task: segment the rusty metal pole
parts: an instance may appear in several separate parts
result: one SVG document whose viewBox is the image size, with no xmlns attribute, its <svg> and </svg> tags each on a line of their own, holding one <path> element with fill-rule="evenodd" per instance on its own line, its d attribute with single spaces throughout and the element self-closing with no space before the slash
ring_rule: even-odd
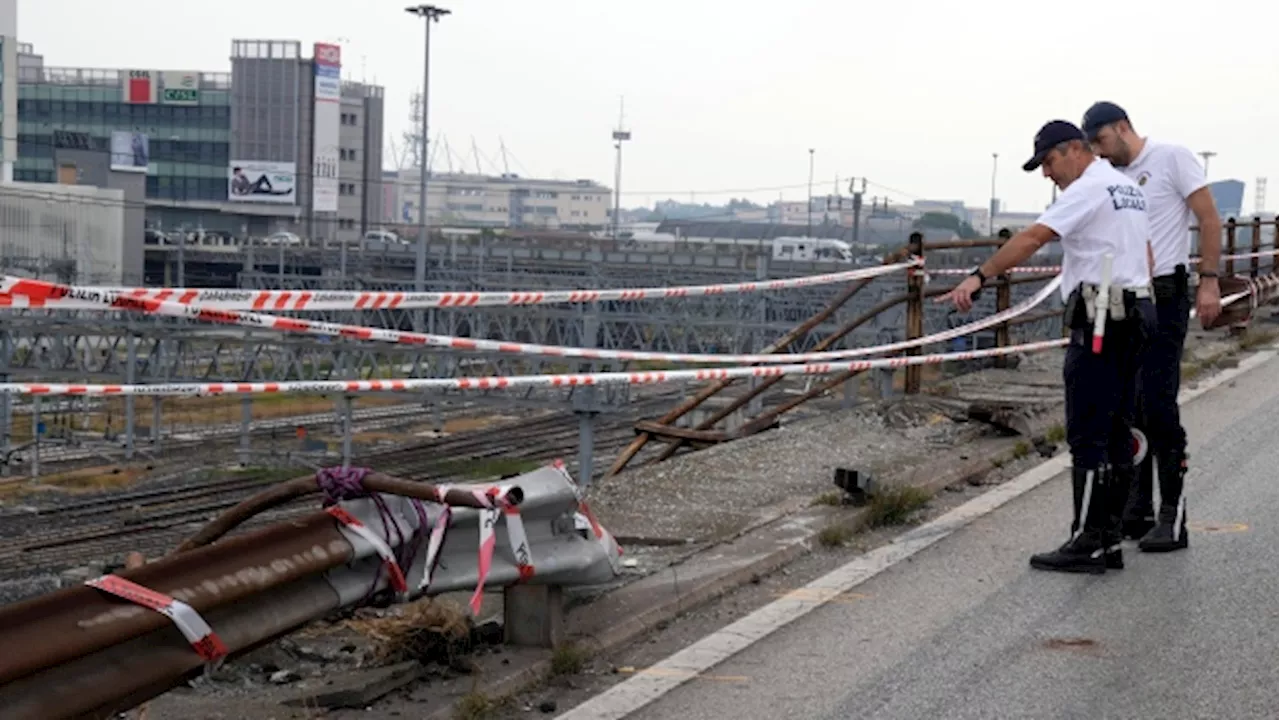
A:
<svg viewBox="0 0 1280 720">
<path fill-rule="evenodd" d="M 765 378 L 746 393 L 701 422 L 692 429 L 699 432 L 709 430 L 719 422 L 782 380 L 783 376 Z M 813 352 L 823 352 L 842 338 L 884 311 L 905 301 L 906 295 L 901 295 L 881 303 L 843 326 L 813 347 Z M 676 441 L 670 443 L 659 455 L 647 464 L 654 464 L 668 459 L 684 445 L 685 441 Z M 762 414 L 761 418 L 772 418 L 782 414 L 774 409 Z M 760 427 L 757 418 L 744 427 Z M 854 377 L 861 371 L 841 375 L 846 379 Z M 788 404 L 788 409 L 795 406 Z"/>
<path fill-rule="evenodd" d="M 1273 249 L 1280 249 L 1280 216 L 1270 222 L 1272 229 L 1272 239 L 1269 247 Z M 1280 268 L 1280 256 L 1273 254 L 1270 257 L 1270 273 L 1275 274 Z"/>
<path fill-rule="evenodd" d="M 1005 272 L 996 277 L 996 313 L 1009 309 L 1011 301 L 1011 287 L 1009 283 L 1010 277 L 1009 273 Z M 1010 346 L 1010 323 L 1006 321 L 998 326 L 995 333 L 996 347 L 1003 348 Z M 1000 355 L 995 358 L 994 366 L 998 368 L 1008 368 L 1008 355 Z M 999 234 L 999 238 L 1004 242 L 1008 242 L 1012 234 L 1008 229 L 1002 229 Z"/>
<path fill-rule="evenodd" d="M 1257 279 L 1260 269 L 1260 258 L 1257 254 L 1261 251 L 1262 241 L 1262 221 L 1260 217 L 1254 216 L 1252 223 L 1251 246 L 1251 251 L 1254 255 L 1250 261 L 1250 276 Z"/>
<path fill-rule="evenodd" d="M 870 278 L 846 286 L 826 307 L 758 353 L 759 354 L 773 354 L 782 352 L 795 341 L 836 313 L 850 298 L 874 279 Z M 657 422 L 663 425 L 669 425 L 734 383 L 734 378 L 715 382 L 664 415 Z M 622 471 L 640 450 L 647 444 L 651 437 L 649 433 L 642 432 L 621 452 L 604 476 L 606 478 L 613 476 Z M 893 264 L 902 261 L 904 253 L 897 251 L 884 259 L 884 264 Z"/>
<path fill-rule="evenodd" d="M 908 269 L 907 288 L 906 339 L 913 340 L 923 336 L 924 321 L 924 272 L 923 267 Z M 921 369 L 919 365 L 911 365 L 904 370 L 904 392 L 909 395 L 916 394 L 920 391 L 921 379 Z M 923 259 L 924 253 L 923 233 L 913 232 L 909 237 L 908 250 L 909 254 Z M 909 357 L 921 354 L 921 349 L 918 345 L 905 351 Z"/>
<path fill-rule="evenodd" d="M 1227 220 L 1225 232 L 1225 254 L 1228 258 L 1225 262 L 1225 275 L 1229 277 L 1234 275 L 1234 260 L 1229 258 L 1229 256 L 1234 254 L 1235 250 L 1237 223 L 1236 219 L 1233 217 Z"/>
<path fill-rule="evenodd" d="M 121 577 L 184 601 L 200 612 L 247 599 L 256 593 L 346 564 L 354 557 L 352 546 L 341 533 L 335 520 L 323 512 L 289 522 L 273 525 L 214 545 L 159 559 L 140 568 L 118 572 Z M 0 607 L 0 634 L 7 648 L 22 648 L 23 652 L 0 652 L 0 686 L 29 674 L 168 626 L 170 621 L 160 614 L 122 601 L 87 586 L 80 586 Z"/>
<path fill-rule="evenodd" d="M 5 720 L 52 720 L 64 718 L 109 718 L 165 692 L 186 678 L 195 677 L 200 671 L 203 661 L 171 626 L 163 628 L 47 668 L 16 681 L 0 685 L 0 704 Z M 232 657 L 315 620 L 341 606 L 340 598 L 322 576 L 313 576 L 254 595 L 246 600 L 214 609 L 204 616 L 230 650 Z"/>
</svg>

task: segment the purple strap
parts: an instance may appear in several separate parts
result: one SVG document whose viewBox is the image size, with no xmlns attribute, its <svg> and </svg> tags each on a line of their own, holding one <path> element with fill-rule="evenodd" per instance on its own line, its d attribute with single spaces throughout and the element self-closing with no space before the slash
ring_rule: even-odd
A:
<svg viewBox="0 0 1280 720">
<path fill-rule="evenodd" d="M 428 515 L 422 501 L 411 498 L 411 504 L 419 518 L 418 528 L 407 541 L 381 495 L 377 493 L 370 493 L 364 486 L 364 479 L 373 471 L 368 468 L 333 467 L 319 469 L 316 474 L 316 483 L 323 495 L 322 507 L 327 507 L 348 500 L 369 497 L 374 502 L 383 525 L 383 540 L 395 550 L 397 563 L 407 571 L 415 559 L 419 541 L 427 536 L 431 529 L 428 525 Z M 380 566 L 374 581 L 374 588 L 382 571 Z M 396 536 L 395 542 L 390 536 L 393 529 Z"/>
</svg>

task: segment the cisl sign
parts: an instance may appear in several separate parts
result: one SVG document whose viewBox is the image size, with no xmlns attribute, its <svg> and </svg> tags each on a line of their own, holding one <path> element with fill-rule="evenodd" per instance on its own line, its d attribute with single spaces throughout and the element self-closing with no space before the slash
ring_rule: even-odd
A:
<svg viewBox="0 0 1280 720">
<path fill-rule="evenodd" d="M 178 72 L 166 71 L 161 74 L 161 103 L 175 105 L 197 105 L 199 101 L 199 83 L 198 74 L 193 72 Z"/>
</svg>

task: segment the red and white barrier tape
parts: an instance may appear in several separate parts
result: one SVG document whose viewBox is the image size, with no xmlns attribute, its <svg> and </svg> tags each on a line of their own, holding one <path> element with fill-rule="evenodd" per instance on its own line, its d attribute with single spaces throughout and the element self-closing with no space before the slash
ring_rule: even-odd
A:
<svg viewBox="0 0 1280 720">
<path fill-rule="evenodd" d="M 782 290 L 843 283 L 890 274 L 912 267 L 917 260 L 902 263 L 794 278 L 711 285 L 621 289 L 502 292 L 367 292 L 284 290 L 245 290 L 206 288 L 145 288 L 85 287 L 86 291 L 122 294 L 131 298 L 172 302 L 182 305 L 196 305 L 223 310 L 284 311 L 374 310 L 492 306 L 513 306 L 700 297 Z M 100 303 L 73 298 L 38 297 L 0 292 L 0 307 L 82 310 L 104 310 Z"/>
<path fill-rule="evenodd" d="M 210 664 L 216 664 L 229 653 L 227 647 L 198 612 L 188 604 L 164 594 L 150 589 L 116 575 L 106 575 L 85 581 L 86 585 L 166 616 L 176 626 L 200 657 Z"/>
<path fill-rule="evenodd" d="M 409 392 L 431 389 L 474 390 L 495 390 L 534 387 L 562 387 L 596 385 L 642 385 L 758 377 L 774 377 L 794 375 L 823 375 L 880 368 L 893 368 L 967 360 L 1024 352 L 1033 352 L 1061 346 L 1065 341 L 1055 339 L 1005 347 L 960 352 L 849 361 L 845 362 L 691 369 L 687 370 L 572 374 L 388 380 L 257 383 L 187 383 L 135 385 L 0 383 L 0 394 L 51 395 L 134 395 L 167 396 L 242 394 Z"/>
<path fill-rule="evenodd" d="M 1057 273 L 1061 272 L 1061 266 L 1018 266 L 1009 270 L 1010 273 Z M 928 275 L 956 276 L 961 275 L 968 275 L 972 273 L 972 268 L 938 268 L 925 270 Z"/>
<path fill-rule="evenodd" d="M 478 616 L 480 612 L 484 586 L 491 569 L 493 555 L 496 548 L 496 523 L 501 516 L 505 519 L 514 562 L 523 581 L 530 579 L 535 573 L 531 551 L 518 506 L 508 500 L 509 488 L 492 486 L 485 488 L 471 488 L 470 492 L 485 507 L 478 509 L 479 517 L 478 583 L 470 602 L 473 615 Z M 430 583 L 430 577 L 451 517 L 448 507 L 433 530 L 429 542 L 424 575 L 419 587 L 419 591 L 425 591 Z M 453 486 L 442 485 L 437 487 L 441 498 L 451 489 L 459 489 Z"/>
<path fill-rule="evenodd" d="M 1017 266 L 1009 270 L 1010 273 L 1058 273 L 1062 270 L 1061 266 L 1053 265 L 1051 266 Z M 929 275 L 951 276 L 968 275 L 972 272 L 972 268 L 937 268 L 924 271 Z M 1276 250 L 1226 255 L 1221 256 L 1220 260 L 1238 260 L 1277 255 L 1280 251 Z M 1193 264 L 1200 262 L 1200 258 L 1196 257 L 1191 260 Z"/>
<path fill-rule="evenodd" d="M 0 279 L 0 291 L 41 300 L 69 298 L 92 302 L 100 306 L 145 314 L 187 317 L 207 322 L 320 336 L 344 337 L 350 339 L 436 347 L 465 351 L 596 360 L 633 361 L 654 361 L 686 363 L 804 363 L 829 361 L 890 352 L 944 341 L 996 325 L 1026 312 L 1049 296 L 1062 281 L 1057 275 L 1032 297 L 1010 308 L 969 324 L 936 334 L 886 345 L 821 352 L 789 354 L 689 354 L 637 351 L 623 351 L 530 344 L 427 334 L 282 317 L 231 310 L 221 310 L 144 298 L 134 298 L 121 294 L 7 276 Z"/>
<path fill-rule="evenodd" d="M 327 513 L 369 543 L 383 560 L 384 567 L 388 570 L 390 584 L 396 594 L 397 601 L 402 601 L 406 599 L 408 594 L 408 586 L 403 572 L 390 546 L 367 526 L 354 516 L 337 504 L 324 509 Z"/>
</svg>

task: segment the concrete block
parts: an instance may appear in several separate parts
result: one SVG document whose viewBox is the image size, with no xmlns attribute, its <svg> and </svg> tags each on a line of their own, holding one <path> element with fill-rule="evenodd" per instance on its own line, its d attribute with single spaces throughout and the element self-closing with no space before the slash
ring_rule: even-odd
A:
<svg viewBox="0 0 1280 720">
<path fill-rule="evenodd" d="M 504 639 L 507 644 L 518 646 L 552 648 L 563 643 L 565 636 L 565 608 L 562 590 L 559 586 L 539 585 L 515 585 L 504 589 Z"/>
</svg>

